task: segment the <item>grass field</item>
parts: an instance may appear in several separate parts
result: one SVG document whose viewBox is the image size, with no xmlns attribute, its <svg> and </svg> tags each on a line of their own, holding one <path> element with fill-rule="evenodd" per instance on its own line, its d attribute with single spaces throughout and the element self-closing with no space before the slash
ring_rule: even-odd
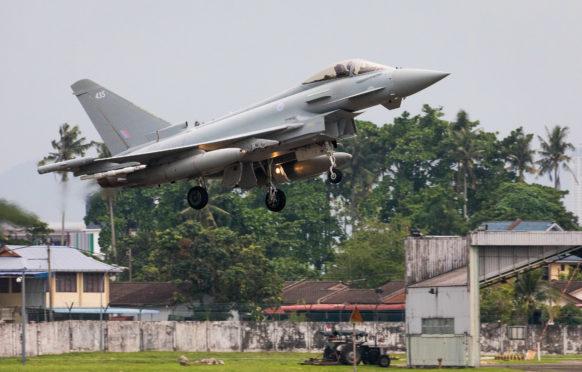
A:
<svg viewBox="0 0 582 372">
<path fill-rule="evenodd" d="M 137 353 L 74 353 L 59 355 L 47 355 L 28 358 L 26 367 L 21 366 L 19 358 L 0 358 L 0 371 L 121 371 L 125 372 L 136 371 L 203 371 L 256 372 L 287 371 L 344 372 L 353 371 L 352 366 L 310 366 L 298 365 L 302 361 L 311 357 L 319 357 L 319 354 L 277 352 L 273 353 L 201 353 L 175 352 L 141 352 Z M 186 355 L 191 362 L 197 359 L 213 357 L 224 361 L 225 365 L 215 366 L 195 365 L 188 367 L 179 366 L 178 361 L 179 355 Z M 385 371 L 395 370 L 399 371 L 408 370 L 402 367 L 406 362 L 402 360 L 393 362 L 393 366 L 388 369 L 372 366 L 359 365 L 357 370 L 366 371 Z M 487 368 L 486 372 L 507 371 L 513 370 L 501 368 Z M 443 369 L 437 371 L 459 371 L 459 369 Z M 396 365 L 402 366 L 396 369 Z"/>
</svg>

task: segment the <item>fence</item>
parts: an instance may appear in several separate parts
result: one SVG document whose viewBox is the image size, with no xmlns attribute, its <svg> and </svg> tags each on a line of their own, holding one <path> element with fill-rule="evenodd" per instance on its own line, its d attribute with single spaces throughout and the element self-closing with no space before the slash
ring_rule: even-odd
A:
<svg viewBox="0 0 582 372">
<path fill-rule="evenodd" d="M 321 333 L 329 323 L 309 322 L 188 322 L 167 321 L 155 322 L 121 321 L 103 322 L 104 350 L 114 352 L 159 351 L 171 351 L 175 350 L 196 352 L 213 351 L 217 352 L 240 351 L 297 351 L 318 352 L 323 350 L 325 339 Z M 26 327 L 26 351 L 29 356 L 75 352 L 99 351 L 99 321 L 88 321 L 74 320 L 48 323 L 29 323 Z M 382 335 L 391 346 L 391 351 L 403 352 L 405 348 L 404 323 L 369 322 L 358 326 L 358 330 L 364 330 L 373 335 Z M 0 324 L 0 357 L 17 356 L 21 354 L 21 324 Z M 351 323 L 338 323 L 335 327 L 351 329 Z"/>
<path fill-rule="evenodd" d="M 319 352 L 324 348 L 325 337 L 318 331 L 324 331 L 326 326 L 330 325 L 340 329 L 351 329 L 351 325 L 347 323 L 301 322 L 267 322 L 235 321 L 213 322 L 184 322 L 170 321 L 154 322 L 122 321 L 107 321 L 103 323 L 104 350 L 114 352 L 159 351 L 185 351 L 196 352 L 213 351 L 217 352 L 238 351 L 296 351 Z M 75 352 L 99 351 L 99 321 L 74 320 L 48 323 L 29 323 L 26 327 L 26 349 L 29 356 Z M 522 353 L 529 349 L 534 349 L 543 326 L 537 325 L 523 327 L 521 331 L 502 324 L 491 323 L 481 325 L 481 353 L 486 354 L 500 354 L 509 350 L 513 353 Z M 582 353 L 582 325 L 571 325 L 567 326 L 550 326 L 542 343 L 542 354 L 565 354 Z M 404 352 L 406 348 L 405 323 L 367 322 L 357 326 L 358 330 L 365 330 L 371 335 L 378 335 L 385 339 L 390 352 Z M 21 325 L 16 323 L 0 323 L 0 357 L 19 356 L 21 352 Z"/>
</svg>

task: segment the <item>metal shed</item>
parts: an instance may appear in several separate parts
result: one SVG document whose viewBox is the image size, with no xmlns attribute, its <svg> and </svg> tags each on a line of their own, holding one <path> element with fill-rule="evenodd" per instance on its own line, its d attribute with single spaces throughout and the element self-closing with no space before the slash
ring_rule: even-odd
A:
<svg viewBox="0 0 582 372">
<path fill-rule="evenodd" d="M 558 231 L 551 229 L 547 231 L 471 231 L 466 237 L 436 236 L 410 237 L 405 239 L 406 269 L 406 329 L 408 366 L 423 367 L 438 366 L 440 358 L 443 366 L 476 367 L 480 366 L 480 333 L 479 288 L 546 264 L 582 247 L 582 231 Z"/>
</svg>

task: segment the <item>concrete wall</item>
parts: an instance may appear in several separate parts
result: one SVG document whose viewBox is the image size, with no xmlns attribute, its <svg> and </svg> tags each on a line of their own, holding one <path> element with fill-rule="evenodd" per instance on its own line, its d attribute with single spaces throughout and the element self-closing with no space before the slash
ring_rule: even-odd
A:
<svg viewBox="0 0 582 372">
<path fill-rule="evenodd" d="M 236 351 L 302 351 L 321 352 L 324 346 L 325 338 L 317 332 L 324 330 L 331 323 L 315 322 L 176 322 L 171 321 L 159 322 L 136 322 L 110 321 L 104 323 L 104 347 L 106 351 L 117 352 L 134 352 L 148 350 L 211 351 L 221 352 Z M 99 321 L 63 321 L 50 323 L 31 323 L 26 325 L 27 356 L 99 350 Z M 481 325 L 481 350 L 483 354 L 493 354 L 506 353 L 509 348 L 512 353 L 521 353 L 534 348 L 544 326 L 527 326 L 526 340 L 509 340 L 509 326 L 491 323 Z M 579 326 L 550 326 L 542 343 L 542 354 L 582 354 L 582 325 Z M 406 349 L 404 329 L 404 323 L 380 323 L 371 322 L 358 325 L 358 330 L 365 330 L 372 335 L 376 334 L 384 336 L 391 352 L 404 352 Z M 0 357 L 20 356 L 21 329 L 19 324 L 5 324 L 0 324 Z M 337 327 L 343 329 L 351 329 L 350 323 L 338 323 Z"/>
<path fill-rule="evenodd" d="M 118 352 L 157 351 L 213 351 L 218 352 L 241 351 L 305 351 L 322 352 L 326 340 L 319 332 L 332 323 L 288 322 L 176 322 L 172 321 L 146 322 L 109 321 L 103 322 L 104 344 L 105 351 Z M 31 323 L 26 326 L 26 347 L 27 355 L 55 354 L 99 350 L 99 321 L 63 321 L 50 323 Z M 365 330 L 371 335 L 377 334 L 383 337 L 390 346 L 389 350 L 396 352 L 405 352 L 404 323 L 375 323 L 371 322 L 358 325 L 358 330 Z M 0 324 L 0 357 L 17 356 L 21 354 L 21 324 Z M 335 326 L 341 329 L 351 329 L 351 323 L 340 323 Z"/>
<path fill-rule="evenodd" d="M 509 326 L 501 324 L 490 323 L 481 325 L 481 352 L 484 354 L 500 354 L 505 353 L 509 350 L 513 353 L 523 353 L 527 350 L 536 350 L 536 345 L 543 330 L 544 325 L 531 325 L 526 327 L 526 336 L 524 340 L 510 340 L 509 335 Z M 552 325 L 548 327 L 541 345 L 542 354 L 578 354 L 582 353 L 582 325 L 574 325 L 568 326 Z"/>
</svg>

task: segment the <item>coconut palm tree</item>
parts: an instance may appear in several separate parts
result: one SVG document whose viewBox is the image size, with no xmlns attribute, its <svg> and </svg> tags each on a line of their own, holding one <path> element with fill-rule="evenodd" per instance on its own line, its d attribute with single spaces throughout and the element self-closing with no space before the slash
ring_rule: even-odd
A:
<svg viewBox="0 0 582 372">
<path fill-rule="evenodd" d="M 84 156 L 87 150 L 93 146 L 93 142 L 87 142 L 86 138 L 81 136 L 80 129 L 76 126 L 71 127 L 68 123 L 64 123 L 59 128 L 59 136 L 58 140 L 52 140 L 51 145 L 54 151 L 45 156 L 38 164 L 40 166 L 53 162 L 54 163 L 70 160 L 76 157 L 80 157 Z M 60 176 L 63 193 L 62 197 L 65 198 L 67 186 L 68 176 L 68 172 L 60 172 Z M 64 245 L 64 232 L 65 210 L 63 206 L 62 215 L 61 246 Z"/>
<path fill-rule="evenodd" d="M 512 139 L 512 143 L 508 144 L 507 148 L 508 156 L 508 161 L 511 167 L 517 171 L 519 176 L 519 182 L 524 182 L 524 172 L 535 174 L 539 171 L 534 167 L 534 162 L 533 157 L 536 152 L 535 150 L 531 149 L 531 142 L 533 138 L 533 134 L 525 134 L 523 131 L 523 127 L 519 127 L 518 129 L 511 132 L 510 138 Z"/>
<path fill-rule="evenodd" d="M 471 182 L 471 188 L 475 191 L 477 178 L 474 172 L 474 161 L 480 158 L 483 152 L 478 143 L 477 138 L 479 130 L 472 130 L 476 124 L 469 121 L 468 116 L 465 111 L 461 110 L 457 115 L 457 119 L 452 128 L 453 150 L 453 157 L 457 163 L 457 171 L 456 182 L 457 192 L 460 192 L 461 176 L 462 178 L 464 200 L 463 213 L 464 218 L 468 219 L 467 206 L 467 177 Z"/>
<path fill-rule="evenodd" d="M 566 154 L 568 150 L 573 150 L 576 148 L 570 143 L 565 141 L 568 134 L 569 129 L 567 126 L 563 127 L 556 125 L 551 132 L 546 128 L 547 141 L 539 135 L 538 138 L 540 142 L 541 149 L 539 152 L 542 158 L 536 162 L 540 165 L 540 175 L 547 174 L 549 175 L 550 181 L 554 180 L 554 186 L 556 189 L 560 189 L 560 180 L 559 171 L 560 165 L 574 176 L 576 183 L 578 182 L 573 171 L 568 164 L 572 158 Z"/>
<path fill-rule="evenodd" d="M 100 193 L 101 198 L 107 202 L 109 212 L 111 233 L 111 250 L 113 254 L 115 264 L 118 264 L 118 259 L 116 241 L 115 225 L 114 216 L 114 206 L 116 197 L 120 189 L 114 188 L 101 188 L 99 193 Z M 98 154 L 98 158 L 107 158 L 112 156 L 111 153 L 104 143 L 98 142 L 93 142 Z"/>
<path fill-rule="evenodd" d="M 514 295 L 514 299 L 516 307 L 522 309 L 527 321 L 531 322 L 534 313 L 545 301 L 550 300 L 556 301 L 556 292 L 548 283 L 542 279 L 543 275 L 543 269 L 538 269 L 536 270 L 530 271 L 518 277 L 513 284 Z"/>
</svg>

